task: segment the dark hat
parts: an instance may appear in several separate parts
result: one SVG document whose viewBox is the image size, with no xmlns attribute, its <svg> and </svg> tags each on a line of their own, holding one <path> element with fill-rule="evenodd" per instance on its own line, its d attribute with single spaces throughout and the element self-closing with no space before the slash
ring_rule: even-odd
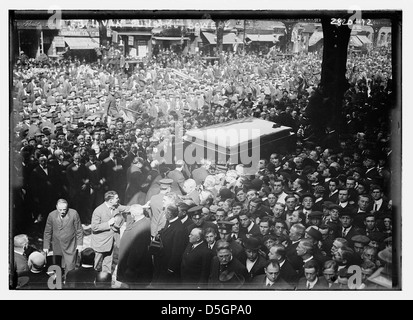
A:
<svg viewBox="0 0 413 320">
<path fill-rule="evenodd" d="M 229 189 L 224 187 L 225 188 L 221 188 L 219 192 L 219 196 L 220 196 L 222 200 L 231 199 L 233 198 L 233 194 Z"/>
<path fill-rule="evenodd" d="M 168 186 L 172 185 L 173 181 L 172 179 L 164 178 L 166 179 L 162 179 L 158 182 L 162 185 L 170 185 Z"/>
<path fill-rule="evenodd" d="M 364 245 L 366 245 L 370 242 L 370 238 L 364 235 L 356 235 L 352 237 L 351 240 L 354 243 L 360 243 Z"/>
<path fill-rule="evenodd" d="M 245 238 L 242 244 L 245 249 L 256 250 L 258 250 L 260 247 L 260 241 L 257 239 L 253 237 Z"/>
<path fill-rule="evenodd" d="M 250 186 L 252 189 L 259 190 L 261 189 L 263 182 L 261 179 L 257 178 L 253 179 L 250 183 Z"/>
<path fill-rule="evenodd" d="M 330 201 L 326 200 L 328 201 L 324 201 L 322 205 L 322 206 L 327 208 L 328 209 L 332 208 L 331 207 L 334 203 Z"/>
<path fill-rule="evenodd" d="M 233 271 L 225 270 L 219 274 L 219 279 L 221 282 L 230 283 L 231 283 L 235 285 L 234 289 L 239 287 L 243 285 L 245 281 L 245 279 L 241 274 L 237 274 Z"/>
<path fill-rule="evenodd" d="M 322 236 L 321 232 L 312 227 L 311 227 L 305 232 L 314 239 L 318 241 L 322 240 Z"/>
<path fill-rule="evenodd" d="M 368 237 L 370 240 L 371 241 L 381 242 L 383 241 L 385 236 L 384 235 L 383 233 L 377 231 L 375 232 L 370 233 Z"/>
<path fill-rule="evenodd" d="M 276 241 L 277 239 L 277 237 L 273 234 L 269 234 L 265 235 L 262 239 L 262 243 L 266 244 L 265 243 L 265 242 L 271 239 L 271 240 Z"/>
<path fill-rule="evenodd" d="M 313 211 L 307 215 L 309 216 L 307 217 L 312 218 L 317 218 L 321 219 L 323 215 L 324 214 L 320 211 Z"/>
<path fill-rule="evenodd" d="M 301 195 L 300 200 L 302 202 L 304 198 L 309 197 L 310 197 L 314 200 L 312 201 L 315 202 L 315 196 L 313 194 L 309 193 L 305 193 Z"/>
<path fill-rule="evenodd" d="M 354 218 L 354 213 L 351 209 L 347 208 L 342 208 L 339 213 L 339 216 L 340 218 L 344 216 L 349 216 L 350 218 Z"/>
<path fill-rule="evenodd" d="M 88 154 L 89 156 L 94 155 L 95 157 L 96 153 L 95 149 L 90 149 L 88 152 Z"/>
<path fill-rule="evenodd" d="M 61 266 L 62 264 L 62 256 L 60 255 L 51 255 L 46 257 L 46 265 L 47 267 L 53 265 Z"/>
<path fill-rule="evenodd" d="M 232 230 L 232 226 L 236 223 L 230 221 L 222 220 L 221 220 L 217 222 L 218 230 L 222 233 L 225 233 L 223 232 L 221 231 L 228 231 L 226 233 L 231 231 Z"/>
<path fill-rule="evenodd" d="M 339 213 L 342 209 L 343 209 L 340 205 L 332 203 L 329 207 L 330 210 L 335 209 L 337 209 Z"/>
<path fill-rule="evenodd" d="M 187 211 L 188 215 L 192 217 L 197 216 L 202 216 L 202 212 L 203 206 L 195 206 L 191 208 Z"/>
</svg>

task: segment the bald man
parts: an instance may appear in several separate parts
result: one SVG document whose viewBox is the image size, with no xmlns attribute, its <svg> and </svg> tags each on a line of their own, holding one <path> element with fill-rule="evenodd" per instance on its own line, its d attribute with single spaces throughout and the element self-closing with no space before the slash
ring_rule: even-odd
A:
<svg viewBox="0 0 413 320">
<path fill-rule="evenodd" d="M 200 204 L 200 198 L 199 193 L 196 189 L 196 181 L 193 179 L 186 179 L 183 185 L 183 190 L 186 194 L 185 198 L 186 197 L 193 201 L 197 206 Z"/>
</svg>

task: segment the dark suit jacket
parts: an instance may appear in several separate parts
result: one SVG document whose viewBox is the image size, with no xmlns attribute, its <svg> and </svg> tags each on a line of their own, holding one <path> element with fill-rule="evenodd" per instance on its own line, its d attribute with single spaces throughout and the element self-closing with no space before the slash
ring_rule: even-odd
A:
<svg viewBox="0 0 413 320">
<path fill-rule="evenodd" d="M 29 278 L 29 269 L 27 259 L 24 255 L 20 254 L 14 252 L 14 277 L 15 277 L 13 285 L 15 288 L 19 288 L 23 287 L 28 284 Z"/>
<path fill-rule="evenodd" d="M 350 247 L 354 246 L 353 245 L 353 243 L 351 239 L 353 236 L 362 234 L 363 232 L 358 228 L 353 225 L 350 230 L 349 230 L 344 238 L 349 242 Z M 339 229 L 339 237 L 342 237 L 342 226 L 340 226 Z"/>
<path fill-rule="evenodd" d="M 181 281 L 185 288 L 206 288 L 210 272 L 211 260 L 213 256 L 212 251 L 208 248 L 207 243 L 204 241 L 193 249 L 192 248 L 192 244 L 189 242 L 183 254 L 181 269 Z"/>
<path fill-rule="evenodd" d="M 248 272 L 246 268 L 239 260 L 234 257 L 228 264 L 226 268 L 221 268 L 219 262 L 218 257 L 214 256 L 211 261 L 210 276 L 208 282 L 208 289 L 229 289 L 242 287 L 248 277 Z M 234 272 L 237 276 L 228 281 L 224 282 L 219 280 L 219 277 L 222 271 L 227 270 L 227 272 Z M 220 269 L 225 269 L 221 271 Z"/>
<path fill-rule="evenodd" d="M 128 215 L 128 221 L 120 242 L 118 258 L 117 280 L 121 282 L 144 284 L 149 284 L 152 279 L 152 274 L 153 270 L 152 265 L 152 258 L 148 250 L 148 246 L 151 238 L 150 229 L 150 219 L 145 217 L 137 221 L 133 221 Z"/>
<path fill-rule="evenodd" d="M 83 289 L 88 290 L 96 288 L 94 282 L 98 273 L 93 267 L 89 268 L 81 267 L 79 269 L 75 269 L 68 272 L 66 278 L 64 289 Z"/>
<path fill-rule="evenodd" d="M 283 278 L 279 276 L 276 280 L 272 286 L 266 286 L 266 281 L 267 277 L 266 274 L 262 274 L 255 276 L 251 281 L 247 287 L 248 289 L 259 290 L 293 290 L 294 288 L 293 286 L 286 282 Z"/>
<path fill-rule="evenodd" d="M 78 168 L 74 163 L 72 163 L 67 167 L 66 172 L 66 173 L 69 189 L 69 195 L 72 199 L 73 198 L 82 193 L 86 193 L 90 190 L 87 187 L 86 190 L 81 190 L 82 185 L 85 184 L 85 183 L 88 178 L 88 171 L 85 165 L 81 163 Z"/>
<path fill-rule="evenodd" d="M 29 274 L 29 281 L 27 285 L 28 286 L 23 287 L 23 289 L 32 290 L 49 290 L 48 286 L 48 282 L 49 276 L 46 272 L 46 269 L 44 269 L 39 273 L 34 273 L 30 271 Z"/>
<path fill-rule="evenodd" d="M 34 206 L 34 210 L 36 214 L 43 214 L 45 217 L 51 210 L 55 209 L 56 203 L 60 195 L 60 186 L 57 174 L 53 167 L 49 166 L 47 176 L 39 164 L 32 172 L 30 178 L 30 193 L 32 197 Z"/>
<path fill-rule="evenodd" d="M 312 289 L 308 289 L 306 286 L 307 280 L 305 277 L 300 278 L 297 285 L 297 290 L 328 290 L 329 288 L 328 284 L 324 277 L 320 276 L 322 277 L 319 276 L 317 282 Z"/>
<path fill-rule="evenodd" d="M 169 269 L 173 271 L 177 275 L 180 271 L 182 256 L 185 249 L 186 235 L 187 235 L 180 219 L 173 222 L 167 227 L 166 227 L 160 231 L 160 238 L 162 242 L 163 246 L 159 254 L 159 260 L 161 269 L 165 272 Z"/>
<path fill-rule="evenodd" d="M 295 286 L 298 280 L 298 276 L 297 272 L 289 261 L 286 259 L 280 269 L 280 277 L 283 279 L 292 286 Z"/>
<path fill-rule="evenodd" d="M 297 256 L 297 254 L 296 249 L 299 243 L 298 241 L 297 243 L 291 244 L 286 248 L 286 257 L 296 271 L 297 271 L 301 268 L 302 264 L 302 259 Z"/>
<path fill-rule="evenodd" d="M 264 257 L 259 254 L 257 260 L 251 269 L 248 273 L 248 279 L 246 279 L 246 282 L 250 282 L 255 276 L 266 273 L 265 272 L 264 269 L 267 261 Z M 247 266 L 247 260 L 246 258 L 239 262 L 241 262 L 246 268 Z"/>
<path fill-rule="evenodd" d="M 250 231 L 247 230 L 247 228 L 241 227 L 240 226 L 239 237 L 240 238 L 243 240 L 245 239 L 247 234 L 250 234 L 252 237 L 259 238 L 261 234 L 260 230 L 258 225 L 254 223 L 254 224 Z"/>
</svg>

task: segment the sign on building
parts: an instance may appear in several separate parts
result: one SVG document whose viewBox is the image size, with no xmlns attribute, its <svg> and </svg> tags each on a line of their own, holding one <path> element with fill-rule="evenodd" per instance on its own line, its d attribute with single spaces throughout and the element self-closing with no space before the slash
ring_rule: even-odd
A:
<svg viewBox="0 0 413 320">
<path fill-rule="evenodd" d="M 64 37 L 59 36 L 55 36 L 53 41 L 56 48 L 57 47 L 65 47 L 65 44 Z"/>
</svg>

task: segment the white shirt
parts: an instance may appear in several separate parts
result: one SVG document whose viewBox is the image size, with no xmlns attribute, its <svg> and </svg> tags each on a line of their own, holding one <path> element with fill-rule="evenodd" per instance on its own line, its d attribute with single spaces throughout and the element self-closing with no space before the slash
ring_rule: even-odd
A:
<svg viewBox="0 0 413 320">
<path fill-rule="evenodd" d="M 383 201 L 382 197 L 381 199 L 375 201 L 374 204 L 373 209 L 374 207 L 377 212 L 379 209 L 380 209 L 383 202 Z"/>
<path fill-rule="evenodd" d="M 346 201 L 348 202 L 340 202 L 339 205 L 343 208 L 345 208 L 348 204 L 350 202 Z"/>
<path fill-rule="evenodd" d="M 248 258 L 246 261 L 246 267 L 248 271 L 249 272 L 250 272 L 254 265 L 258 259 L 258 258 L 253 261 L 250 261 Z"/>
<path fill-rule="evenodd" d="M 198 246 L 204 242 L 202 241 L 198 243 L 192 245 L 192 249 L 194 249 Z"/>
<path fill-rule="evenodd" d="M 275 283 L 271 281 L 270 281 L 267 277 L 266 280 L 266 286 L 271 286 Z"/>
<path fill-rule="evenodd" d="M 313 282 L 306 281 L 306 287 L 310 289 L 312 289 L 314 287 L 318 280 L 318 276 Z"/>
<path fill-rule="evenodd" d="M 313 259 L 313 256 L 309 257 L 309 258 L 304 260 L 303 258 L 303 262 L 304 264 L 309 261 Z"/>
</svg>

